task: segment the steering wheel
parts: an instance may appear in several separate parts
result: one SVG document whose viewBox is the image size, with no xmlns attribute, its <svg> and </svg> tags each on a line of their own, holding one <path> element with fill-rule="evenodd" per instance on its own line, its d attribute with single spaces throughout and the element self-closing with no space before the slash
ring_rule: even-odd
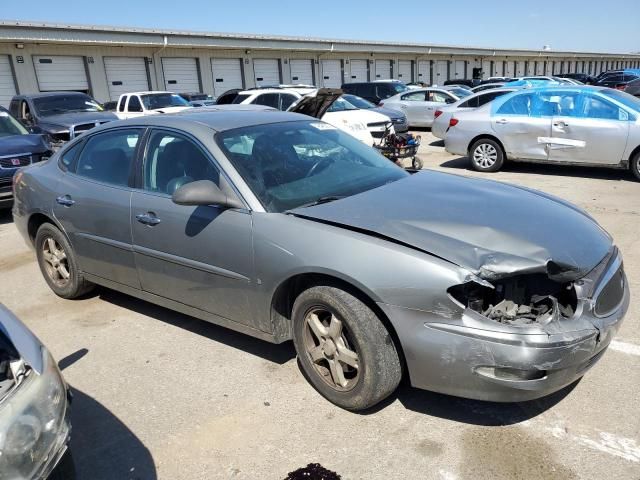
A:
<svg viewBox="0 0 640 480">
<path fill-rule="evenodd" d="M 322 158 L 315 163 L 314 164 L 310 169 L 305 176 L 305 178 L 311 177 L 317 171 L 321 171 L 320 167 L 321 165 L 325 165 L 324 169 L 325 168 L 327 168 L 330 164 L 334 162 L 334 159 L 327 157 L 323 158 Z"/>
</svg>

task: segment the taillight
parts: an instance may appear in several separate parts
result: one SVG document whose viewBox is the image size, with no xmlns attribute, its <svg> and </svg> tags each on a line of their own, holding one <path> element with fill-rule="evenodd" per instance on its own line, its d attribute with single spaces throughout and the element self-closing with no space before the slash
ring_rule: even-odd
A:
<svg viewBox="0 0 640 480">
<path fill-rule="evenodd" d="M 434 118 L 437 118 L 444 112 L 440 110 L 436 110 L 434 113 Z"/>
<path fill-rule="evenodd" d="M 379 101 L 378 107 L 383 107 L 384 105 L 385 104 L 381 101 L 380 103 Z"/>
<path fill-rule="evenodd" d="M 626 86 L 625 84 L 618 84 L 620 85 L 616 85 L 615 89 L 620 90 L 625 90 Z"/>
<path fill-rule="evenodd" d="M 449 122 L 449 127 L 453 127 L 457 125 L 459 122 L 459 120 L 455 118 L 451 118 Z"/>
</svg>

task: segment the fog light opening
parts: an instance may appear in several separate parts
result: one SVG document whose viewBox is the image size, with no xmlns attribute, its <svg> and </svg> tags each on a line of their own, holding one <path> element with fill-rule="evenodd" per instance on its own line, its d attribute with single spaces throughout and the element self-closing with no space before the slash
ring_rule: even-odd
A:
<svg viewBox="0 0 640 480">
<path fill-rule="evenodd" d="M 479 367 L 476 367 L 475 372 L 479 375 L 494 379 L 510 381 L 525 381 L 538 380 L 546 377 L 548 371 L 544 370 L 525 370 L 506 367 L 488 366 L 483 366 Z"/>
</svg>

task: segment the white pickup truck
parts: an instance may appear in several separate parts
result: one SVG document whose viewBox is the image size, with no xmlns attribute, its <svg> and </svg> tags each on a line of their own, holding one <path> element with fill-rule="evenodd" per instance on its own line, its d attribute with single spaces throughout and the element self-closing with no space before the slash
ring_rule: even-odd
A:
<svg viewBox="0 0 640 480">
<path fill-rule="evenodd" d="M 116 108 L 116 115 L 121 119 L 132 118 L 145 115 L 176 112 L 192 107 L 189 103 L 180 96 L 172 92 L 160 91 L 147 91 L 145 92 L 137 92 L 122 94 L 119 98 Z"/>
</svg>

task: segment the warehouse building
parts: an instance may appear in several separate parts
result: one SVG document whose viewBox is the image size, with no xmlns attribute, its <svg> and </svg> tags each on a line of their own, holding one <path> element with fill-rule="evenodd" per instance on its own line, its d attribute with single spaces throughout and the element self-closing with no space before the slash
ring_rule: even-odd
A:
<svg viewBox="0 0 640 480">
<path fill-rule="evenodd" d="M 282 83 L 300 83 L 337 88 L 344 82 L 395 78 L 406 82 L 417 81 L 438 85 L 448 79 L 497 76 L 546 75 L 579 72 L 594 74 L 614 68 L 640 68 L 640 54 L 618 54 L 511 49 L 496 49 L 407 43 L 355 41 L 260 35 L 226 34 L 130 28 L 0 21 L 0 105 L 7 106 L 11 97 L 17 93 L 69 90 L 87 92 L 100 101 L 116 100 L 121 93 L 145 90 L 168 90 L 176 92 L 203 92 L 216 96 L 230 89 Z"/>
</svg>

